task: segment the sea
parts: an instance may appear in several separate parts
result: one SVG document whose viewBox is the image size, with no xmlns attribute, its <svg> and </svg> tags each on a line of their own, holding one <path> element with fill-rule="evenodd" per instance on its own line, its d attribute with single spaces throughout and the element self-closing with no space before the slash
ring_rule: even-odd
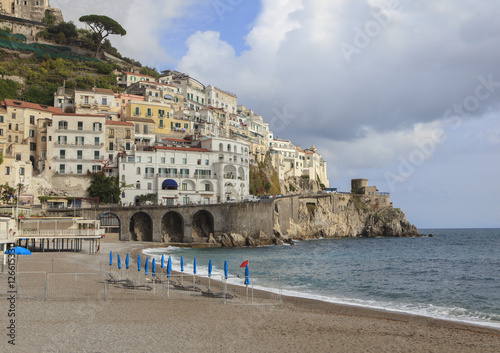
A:
<svg viewBox="0 0 500 353">
<path fill-rule="evenodd" d="M 433 237 L 320 239 L 299 241 L 287 246 L 278 246 L 231 248 L 209 248 L 203 249 L 170 247 L 143 250 L 146 255 L 160 259 L 162 254 L 172 257 L 173 271 L 180 271 L 180 256 L 185 262 L 184 273 L 192 273 L 194 259 L 197 258 L 197 275 L 207 276 L 209 259 L 213 264 L 213 275 L 223 275 L 224 261 L 228 261 L 228 272 L 232 283 L 243 285 L 244 271 L 240 266 L 244 261 L 249 260 L 250 279 L 257 288 L 281 293 L 285 295 L 309 298 L 327 302 L 346 304 L 418 315 L 491 327 L 500 328 L 500 229 L 418 229 L 421 234 L 433 234 Z"/>
</svg>

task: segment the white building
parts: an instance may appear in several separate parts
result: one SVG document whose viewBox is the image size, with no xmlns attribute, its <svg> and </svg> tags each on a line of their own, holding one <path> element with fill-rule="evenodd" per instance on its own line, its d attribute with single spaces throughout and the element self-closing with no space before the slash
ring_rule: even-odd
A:
<svg viewBox="0 0 500 353">
<path fill-rule="evenodd" d="M 237 95 L 220 89 L 211 85 L 206 87 L 206 92 L 207 104 L 214 107 L 224 109 L 225 112 L 235 114 L 237 111 Z"/>
<path fill-rule="evenodd" d="M 105 115 L 63 114 L 53 114 L 52 123 L 48 125 L 47 159 L 50 164 L 49 168 L 60 174 L 85 174 L 89 172 L 98 172 L 102 170 L 102 162 L 105 158 L 105 137 L 104 128 L 106 119 Z"/>
<path fill-rule="evenodd" d="M 141 195 L 155 194 L 153 202 L 170 205 L 210 204 L 232 200 L 241 201 L 248 197 L 249 183 L 248 145 L 234 140 L 209 138 L 201 141 L 201 147 L 173 146 L 160 146 L 135 150 L 135 157 L 123 156 L 119 164 L 120 181 L 129 187 L 122 193 L 122 204 L 139 204 Z"/>
</svg>

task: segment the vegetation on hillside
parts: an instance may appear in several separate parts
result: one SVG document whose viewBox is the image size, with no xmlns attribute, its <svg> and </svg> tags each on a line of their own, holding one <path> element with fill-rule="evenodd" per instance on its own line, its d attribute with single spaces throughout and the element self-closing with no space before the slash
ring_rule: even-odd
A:
<svg viewBox="0 0 500 353">
<path fill-rule="evenodd" d="M 118 177 L 108 177 L 102 172 L 99 173 L 95 173 L 91 175 L 91 181 L 90 185 L 87 189 L 87 194 L 91 197 L 99 198 L 99 203 L 117 203 L 120 201 L 120 197 L 121 193 L 120 188 Z"/>
<path fill-rule="evenodd" d="M 79 21 L 83 22 L 89 26 L 95 35 L 96 41 L 98 45 L 96 50 L 95 57 L 97 58 L 98 54 L 103 42 L 108 36 L 113 35 L 118 35 L 123 36 L 127 33 L 125 29 L 116 21 L 109 17 L 102 15 L 95 15 L 93 14 L 80 17 Z"/>
<path fill-rule="evenodd" d="M 250 189 L 249 191 L 251 195 L 261 196 L 268 195 L 276 195 L 281 193 L 280 182 L 277 174 L 275 170 L 272 166 L 271 158 L 268 152 L 264 161 L 259 163 L 255 166 L 250 166 L 249 176 L 250 180 Z"/>
</svg>

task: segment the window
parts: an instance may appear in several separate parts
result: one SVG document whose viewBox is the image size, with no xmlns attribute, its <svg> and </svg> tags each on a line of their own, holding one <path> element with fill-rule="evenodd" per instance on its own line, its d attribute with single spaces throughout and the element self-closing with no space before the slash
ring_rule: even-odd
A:
<svg viewBox="0 0 500 353">
<path fill-rule="evenodd" d="M 6 166 L 5 169 L 5 175 L 10 175 L 10 167 Z"/>
<path fill-rule="evenodd" d="M 182 160 L 183 164 L 187 164 L 187 158 L 183 158 Z"/>
<path fill-rule="evenodd" d="M 12 113 L 12 119 L 16 119 L 16 113 Z"/>
<path fill-rule="evenodd" d="M 136 189 L 140 189 L 140 183 L 138 180 L 136 183 Z"/>
<path fill-rule="evenodd" d="M 161 164 L 165 164 L 165 157 L 161 157 Z"/>
<path fill-rule="evenodd" d="M 110 141 L 109 146 L 108 150 L 110 151 L 113 151 L 114 147 L 114 146 L 113 142 L 111 142 Z"/>
<path fill-rule="evenodd" d="M 65 150 L 60 150 L 59 157 L 61 159 L 65 159 Z"/>
<path fill-rule="evenodd" d="M 83 159 L 83 151 L 81 150 L 77 150 L 77 159 Z"/>
<path fill-rule="evenodd" d="M 182 183 L 181 187 L 182 185 L 182 191 L 187 191 L 188 190 L 187 183 Z"/>
<path fill-rule="evenodd" d="M 4 115 L 0 116 L 0 123 L 3 123 L 4 121 L 4 116 L 2 116 Z"/>
<path fill-rule="evenodd" d="M 149 156 L 147 158 L 147 163 L 152 163 L 152 158 L 153 157 Z"/>
<path fill-rule="evenodd" d="M 205 184 L 205 191 L 211 191 L 210 188 L 210 184 L 206 183 L 208 184 Z"/>
<path fill-rule="evenodd" d="M 165 110 L 161 109 L 160 110 L 159 108 L 158 113 L 160 117 L 164 117 L 165 115 Z"/>
<path fill-rule="evenodd" d="M 30 142 L 30 151 L 36 151 L 36 143 Z"/>
<path fill-rule="evenodd" d="M 143 128 L 143 130 L 144 134 L 148 134 L 148 125 L 144 125 Z"/>
<path fill-rule="evenodd" d="M 8 142 L 12 142 L 10 141 L 12 140 L 10 134 L 8 137 Z"/>
<path fill-rule="evenodd" d="M 102 131 L 102 124 L 100 123 L 93 123 L 93 131 Z"/>
<path fill-rule="evenodd" d="M 108 98 L 104 97 L 102 99 L 102 105 L 107 105 L 107 99 Z"/>
<path fill-rule="evenodd" d="M 181 177 L 186 178 L 189 176 L 189 169 L 180 169 L 180 171 Z"/>
<path fill-rule="evenodd" d="M 15 136 L 15 143 L 18 143 L 18 136 Z"/>
<path fill-rule="evenodd" d="M 84 96 L 84 104 L 89 104 L 89 96 Z"/>
<path fill-rule="evenodd" d="M 135 115 L 140 115 L 140 109 L 141 108 L 137 107 L 135 109 Z"/>
<path fill-rule="evenodd" d="M 58 126 L 59 130 L 68 130 L 68 123 L 65 121 L 59 121 Z"/>
<path fill-rule="evenodd" d="M 163 119 L 160 119 L 159 122 L 159 128 L 164 128 L 164 123 Z"/>
<path fill-rule="evenodd" d="M 127 151 L 131 149 L 131 145 L 130 142 L 127 142 L 125 145 L 125 150 L 127 150 Z"/>
<path fill-rule="evenodd" d="M 152 116 L 152 109 L 151 108 L 147 108 L 147 116 Z"/>
<path fill-rule="evenodd" d="M 136 174 L 139 175 L 141 174 L 141 169 L 142 168 L 138 167 L 136 169 Z"/>
<path fill-rule="evenodd" d="M 33 125 L 35 124 L 35 116 L 31 115 L 30 118 L 30 124 Z"/>
<path fill-rule="evenodd" d="M 110 138 L 114 138 L 114 129 L 109 129 L 109 136 Z"/>
<path fill-rule="evenodd" d="M 46 142 L 47 139 L 46 136 L 42 136 L 41 138 L 41 142 L 43 143 Z"/>
<path fill-rule="evenodd" d="M 95 173 L 101 172 L 102 168 L 100 165 L 93 165 L 92 168 L 92 172 Z"/>
<path fill-rule="evenodd" d="M 24 167 L 20 167 L 19 170 L 19 174 L 22 176 L 26 175 L 25 174 L 25 169 Z"/>
<path fill-rule="evenodd" d="M 201 165 L 201 159 L 198 159 L 197 162 L 198 165 Z"/>
<path fill-rule="evenodd" d="M 18 131 L 19 130 L 19 126 L 17 123 L 15 126 L 15 130 Z"/>
<path fill-rule="evenodd" d="M 173 157 L 170 158 L 170 163 L 173 164 L 175 164 L 175 158 Z"/>
<path fill-rule="evenodd" d="M 81 165 L 77 165 L 77 174 L 82 174 L 83 170 L 83 166 Z"/>
<path fill-rule="evenodd" d="M 148 183 L 147 185 L 147 189 L 150 190 L 152 190 L 152 183 Z"/>
<path fill-rule="evenodd" d="M 136 124 L 135 127 L 135 133 L 139 133 L 140 132 L 140 128 L 139 124 Z"/>
<path fill-rule="evenodd" d="M 205 160 L 205 165 L 209 166 L 207 165 L 209 165 L 209 160 L 207 160 L 209 159 Z"/>
<path fill-rule="evenodd" d="M 75 139 L 75 144 L 78 145 L 84 145 L 84 137 L 82 136 L 76 136 Z"/>
<path fill-rule="evenodd" d="M 190 204 L 190 200 L 188 196 L 184 196 L 186 197 L 183 197 L 183 205 L 188 205 Z"/>
<path fill-rule="evenodd" d="M 59 173 L 64 174 L 65 172 L 65 164 L 61 164 L 59 167 Z"/>
<path fill-rule="evenodd" d="M 82 121 L 78 121 L 77 124 L 77 130 L 82 131 L 83 129 L 83 123 Z"/>
<path fill-rule="evenodd" d="M 186 130 L 189 128 L 189 124 L 187 123 L 186 124 L 185 122 L 184 127 Z"/>
<path fill-rule="evenodd" d="M 65 136 L 58 136 L 58 144 L 61 145 L 66 145 L 67 143 L 67 137 Z"/>
<path fill-rule="evenodd" d="M 35 137 L 35 130 L 31 129 L 29 131 L 29 137 Z"/>
<path fill-rule="evenodd" d="M 128 139 L 132 138 L 131 137 L 131 131 L 132 130 L 128 129 L 124 132 L 126 132 L 125 138 Z"/>
<path fill-rule="evenodd" d="M 94 151 L 94 158 L 95 160 L 99 160 L 100 158 L 100 151 Z"/>
<path fill-rule="evenodd" d="M 140 163 L 141 161 L 141 156 L 136 156 L 136 163 Z"/>
<path fill-rule="evenodd" d="M 4 134 L 3 129 L 0 129 L 0 136 L 3 136 Z"/>
<path fill-rule="evenodd" d="M 99 137 L 95 137 L 94 140 L 94 145 L 99 145 L 100 144 L 100 140 Z"/>
</svg>

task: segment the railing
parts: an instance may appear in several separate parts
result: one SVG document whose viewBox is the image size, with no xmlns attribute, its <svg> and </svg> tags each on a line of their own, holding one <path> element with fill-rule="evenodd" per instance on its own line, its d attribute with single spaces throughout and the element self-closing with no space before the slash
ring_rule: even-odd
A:
<svg viewBox="0 0 500 353">
<path fill-rule="evenodd" d="M 73 236 L 103 236 L 105 233 L 104 229 L 68 229 L 66 230 L 21 230 L 19 235 L 17 237 L 52 237 Z"/>
</svg>

